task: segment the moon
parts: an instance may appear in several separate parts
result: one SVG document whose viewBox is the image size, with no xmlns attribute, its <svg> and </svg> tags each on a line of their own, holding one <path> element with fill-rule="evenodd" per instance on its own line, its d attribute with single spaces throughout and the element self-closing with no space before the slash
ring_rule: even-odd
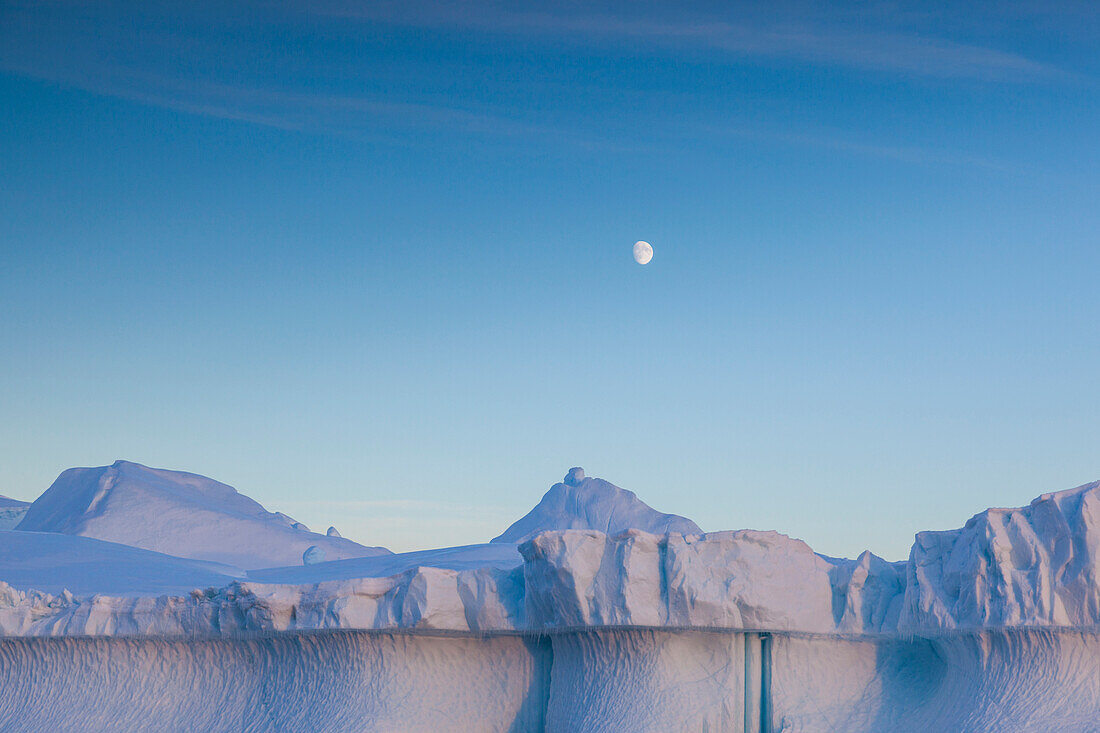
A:
<svg viewBox="0 0 1100 733">
<path fill-rule="evenodd" d="M 650 262 L 653 256 L 653 248 L 648 242 L 642 241 L 637 241 L 633 247 L 633 256 L 635 261 L 640 265 L 644 265 Z"/>
</svg>

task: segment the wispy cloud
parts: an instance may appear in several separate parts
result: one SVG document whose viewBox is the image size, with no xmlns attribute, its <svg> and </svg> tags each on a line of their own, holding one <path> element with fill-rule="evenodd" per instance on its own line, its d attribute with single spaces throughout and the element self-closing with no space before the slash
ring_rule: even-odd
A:
<svg viewBox="0 0 1100 733">
<path fill-rule="evenodd" d="M 808 17 L 763 13 L 692 13 L 676 9 L 642 15 L 627 6 L 615 14 L 550 3 L 536 9 L 509 3 L 441 3 L 416 0 L 351 4 L 333 0 L 286 6 L 247 0 L 230 6 L 152 2 L 137 8 L 113 2 L 12 2 L 0 5 L 0 69 L 166 109 L 280 129 L 400 145 L 425 145 L 434 133 L 498 142 L 514 140 L 534 149 L 563 145 L 604 151 L 675 146 L 659 119 L 619 135 L 565 99 L 566 114 L 555 114 L 510 97 L 511 87 L 477 99 L 430 83 L 417 90 L 400 84 L 372 85 L 352 53 L 333 59 L 311 41 L 339 32 L 353 48 L 395 27 L 422 28 L 441 34 L 520 36 L 548 41 L 556 52 L 579 45 L 592 52 L 694 58 L 704 53 L 713 61 L 769 63 L 789 60 L 924 77 L 1012 82 L 1061 82 L 1075 75 L 1013 52 L 933 37 L 927 33 L 824 16 Z M 995 163 L 915 148 L 848 141 L 819 134 L 788 134 L 761 129 L 733 131 L 740 136 L 920 163 L 959 162 L 996 167 Z M 292 38 L 297 54 L 277 47 L 285 38 Z M 292 75 L 269 69 L 273 64 L 293 70 Z M 599 90 L 589 90 L 589 97 L 599 100 Z"/>
<path fill-rule="evenodd" d="M 619 15 L 512 10 L 495 5 L 481 8 L 465 3 L 406 2 L 350 5 L 338 2 L 318 3 L 311 6 L 311 13 L 364 21 L 412 26 L 475 30 L 498 33 L 552 36 L 578 42 L 629 41 L 636 52 L 656 51 L 697 53 L 702 49 L 723 52 L 732 57 L 772 60 L 785 58 L 886 72 L 901 72 L 916 75 L 1010 81 L 1071 80 L 1078 75 L 1017 53 L 940 38 L 924 33 L 885 29 L 859 30 L 838 26 L 823 19 L 755 18 L 743 22 L 727 21 L 723 15 L 683 14 L 660 17 L 638 17 L 628 12 Z"/>
<path fill-rule="evenodd" d="M 847 139 L 839 133 L 795 133 L 769 129 L 758 129 L 746 127 L 711 127 L 704 128 L 707 135 L 726 136 L 783 145 L 835 151 L 874 158 L 881 158 L 916 165 L 942 165 L 981 168 L 1002 173 L 1010 171 L 1010 167 L 995 159 L 956 151 L 915 146 L 882 144 Z"/>
<path fill-rule="evenodd" d="M 90 64 L 65 65 L 50 63 L 43 64 L 0 51 L 0 69 L 30 77 L 68 85 L 93 93 L 191 114 L 250 123 L 283 130 L 319 133 L 355 139 L 385 139 L 395 143 L 397 137 L 385 133 L 399 130 L 410 133 L 444 129 L 475 136 L 526 138 L 536 137 L 559 139 L 579 145 L 594 145 L 596 141 L 585 136 L 515 118 L 499 112 L 470 110 L 438 104 L 403 102 L 376 96 L 340 94 L 253 86 L 244 82 L 233 84 L 200 78 L 184 78 L 151 70 L 132 68 L 122 63 L 101 60 Z"/>
<path fill-rule="evenodd" d="M 322 69 L 328 59 L 305 56 L 290 60 L 300 76 L 320 84 L 265 71 L 265 57 L 272 58 L 270 25 L 292 24 L 295 17 L 273 14 L 263 3 L 242 3 L 231 17 L 215 8 L 207 29 L 193 7 L 185 8 L 169 3 L 149 3 L 132 15 L 113 3 L 62 2 L 0 4 L 0 71 L 63 84 L 94 93 L 185 113 L 250 123 L 280 129 L 396 143 L 437 130 L 473 137 L 531 139 L 589 147 L 600 144 L 597 138 L 525 117 L 519 110 L 470 103 L 460 107 L 455 100 L 403 99 L 392 93 L 335 90 L 323 79 L 325 71 L 354 79 L 355 68 Z M 240 14 L 253 18 L 265 33 L 232 32 Z M 170 22 L 178 10 L 179 29 Z"/>
</svg>

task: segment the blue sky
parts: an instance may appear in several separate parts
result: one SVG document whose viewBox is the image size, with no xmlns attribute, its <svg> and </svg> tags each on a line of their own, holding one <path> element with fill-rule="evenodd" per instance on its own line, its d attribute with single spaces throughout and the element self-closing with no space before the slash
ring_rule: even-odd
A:
<svg viewBox="0 0 1100 733">
<path fill-rule="evenodd" d="M 321 530 L 331 522 L 356 540 L 401 549 L 481 541 L 500 533 L 573 464 L 635 491 L 653 507 L 690 516 L 707 530 L 748 527 L 786 531 L 827 554 L 905 556 L 915 530 L 959 526 L 975 512 L 1099 478 L 1100 234 L 1100 13 L 1087 5 L 971 4 L 716 4 L 310 3 L 59 3 L 14 1 L 0 5 L 0 493 L 32 499 L 65 467 L 129 460 L 210 475 Z M 630 259 L 634 240 L 650 240 L 657 254 L 645 268 Z"/>
</svg>

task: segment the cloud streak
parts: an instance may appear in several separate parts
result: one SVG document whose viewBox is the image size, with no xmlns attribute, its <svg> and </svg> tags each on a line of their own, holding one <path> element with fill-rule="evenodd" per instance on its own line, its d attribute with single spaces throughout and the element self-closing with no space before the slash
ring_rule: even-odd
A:
<svg viewBox="0 0 1100 733">
<path fill-rule="evenodd" d="M 879 144 L 851 140 L 837 135 L 792 133 L 774 130 L 728 127 L 710 127 L 705 130 L 707 134 L 732 137 L 791 146 L 811 148 L 890 160 L 915 165 L 952 165 L 979 168 L 1002 173 L 1011 172 L 1011 168 L 994 159 L 946 150 L 938 150 L 914 146 Z"/>
<path fill-rule="evenodd" d="M 355 45 L 383 38 L 395 28 L 415 28 L 473 43 L 473 37 L 504 36 L 529 45 L 531 39 L 561 54 L 573 49 L 628 57 L 649 55 L 723 63 L 805 63 L 924 78 L 1011 82 L 1066 82 L 1075 75 L 1016 53 L 884 27 L 855 27 L 841 19 L 746 16 L 737 21 L 715 13 L 640 14 L 566 10 L 551 3 L 531 12 L 526 5 L 416 2 L 347 4 L 323 1 L 306 6 L 244 2 L 231 7 L 149 2 L 136 9 L 125 4 L 68 2 L 12 2 L 0 6 L 0 69 L 138 103 L 213 118 L 390 145 L 426 145 L 435 134 L 475 140 L 522 142 L 529 151 L 555 146 L 620 151 L 676 145 L 666 120 L 654 118 L 651 125 L 633 126 L 625 136 L 607 128 L 576 103 L 561 115 L 512 98 L 510 88 L 478 100 L 431 82 L 418 89 L 399 84 L 377 84 L 367 76 L 378 69 L 356 66 Z M 733 134 L 781 144 L 808 146 L 917 163 L 959 162 L 960 157 L 911 148 L 855 143 L 813 134 L 790 135 L 762 128 Z M 353 46 L 351 54 L 335 59 L 310 43 L 336 33 Z M 694 119 L 695 132 L 706 134 L 705 123 Z M 974 159 L 974 165 L 997 166 Z"/>
<path fill-rule="evenodd" d="M 52 53 L 50 47 L 20 40 L 0 45 L 0 70 L 78 88 L 88 92 L 190 114 L 249 123 L 289 131 L 317 133 L 360 140 L 401 141 L 404 136 L 439 130 L 455 131 L 471 136 L 518 138 L 562 138 L 580 145 L 592 144 L 592 140 L 497 111 L 468 109 L 440 104 L 405 101 L 367 93 L 353 94 L 283 88 L 273 81 L 222 81 L 203 74 L 170 73 L 155 57 L 150 63 L 123 53 L 113 57 L 94 42 L 82 44 L 79 34 L 65 55 Z M 189 48 L 190 55 L 203 53 L 202 48 Z"/>
<path fill-rule="evenodd" d="M 713 16 L 659 18 L 519 11 L 497 8 L 492 12 L 472 12 L 468 4 L 401 2 L 349 6 L 335 2 L 311 5 L 311 13 L 361 21 L 441 29 L 464 29 L 503 34 L 549 36 L 585 44 L 629 41 L 636 51 L 697 54 L 701 48 L 725 53 L 734 58 L 770 60 L 785 59 L 838 65 L 874 71 L 936 77 L 1007 81 L 1072 80 L 1078 75 L 1016 53 L 936 37 L 920 33 L 884 30 L 856 30 L 819 22 L 780 19 L 734 22 Z"/>
</svg>

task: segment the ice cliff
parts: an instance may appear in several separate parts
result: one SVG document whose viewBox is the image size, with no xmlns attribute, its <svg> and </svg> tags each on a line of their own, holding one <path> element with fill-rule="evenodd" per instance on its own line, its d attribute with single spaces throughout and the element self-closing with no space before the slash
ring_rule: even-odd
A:
<svg viewBox="0 0 1100 733">
<path fill-rule="evenodd" d="M 526 603 L 530 622 L 542 628 L 570 628 L 588 626 L 629 626 L 862 633 L 889 630 L 895 627 L 903 597 L 903 570 L 866 552 L 858 561 L 834 561 L 815 554 L 806 544 L 777 533 L 746 530 L 693 535 L 656 535 L 631 529 L 614 537 L 592 531 L 545 532 L 521 546 L 527 591 Z"/>
<path fill-rule="evenodd" d="M 1011 626 L 1053 626 L 1094 627 L 1100 624 L 1100 481 L 1073 489 L 1041 495 L 1024 508 L 990 509 L 974 516 L 959 530 L 918 533 L 908 562 L 905 600 L 900 626 L 908 631 Z"/>
</svg>

